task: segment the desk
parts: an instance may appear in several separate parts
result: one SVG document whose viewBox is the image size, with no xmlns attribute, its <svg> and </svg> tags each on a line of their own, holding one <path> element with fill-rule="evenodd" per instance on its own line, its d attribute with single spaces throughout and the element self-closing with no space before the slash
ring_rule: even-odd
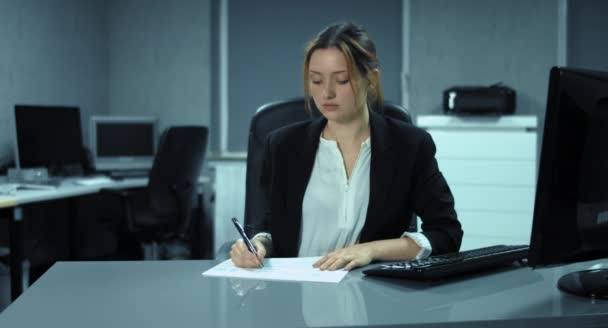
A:
<svg viewBox="0 0 608 328">
<path fill-rule="evenodd" d="M 9 211 L 9 237 L 10 259 L 11 296 L 14 301 L 22 292 L 23 288 L 23 276 L 22 263 L 24 258 L 23 251 L 23 230 L 22 223 L 24 219 L 23 214 L 22 207 L 28 204 L 45 201 L 61 199 L 67 199 L 75 197 L 98 193 L 102 189 L 122 189 L 143 187 L 147 185 L 148 178 L 136 178 L 97 184 L 87 186 L 79 185 L 75 183 L 76 178 L 69 178 L 62 182 L 60 186 L 55 189 L 49 190 L 18 190 L 16 194 L 12 196 L 0 196 L 0 210 Z M 207 178 L 201 177 L 198 182 L 204 183 L 209 181 Z"/>
<path fill-rule="evenodd" d="M 102 327 L 181 327 L 343 327 L 347 326 L 452 327 L 591 327 L 604 326 L 608 321 L 608 300 L 591 300 L 561 293 L 556 287 L 556 281 L 561 274 L 586 267 L 595 262 L 543 269 L 518 268 L 434 284 L 382 278 L 365 277 L 360 270 L 353 271 L 339 284 L 239 280 L 201 276 L 202 272 L 215 265 L 218 261 L 188 261 L 90 262 L 57 262 L 18 299 L 0 314 L 0 327 L 87 327 L 91 328 Z"/>
</svg>

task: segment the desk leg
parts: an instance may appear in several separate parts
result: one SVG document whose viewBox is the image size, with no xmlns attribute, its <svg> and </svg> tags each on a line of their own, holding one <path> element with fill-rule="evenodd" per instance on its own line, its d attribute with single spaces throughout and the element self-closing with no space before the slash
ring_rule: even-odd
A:
<svg viewBox="0 0 608 328">
<path fill-rule="evenodd" d="M 76 236 L 76 223 L 78 219 L 78 212 L 77 210 L 78 202 L 77 198 L 68 198 L 68 228 L 68 260 L 73 261 L 79 259 L 80 254 L 78 254 L 78 240 Z"/>
<path fill-rule="evenodd" d="M 23 235 L 23 213 L 22 208 L 14 206 L 12 216 L 9 222 L 9 228 L 10 266 L 11 296 L 12 301 L 16 300 L 19 295 L 23 292 Z"/>
<path fill-rule="evenodd" d="M 192 243 L 190 249 L 191 247 L 191 259 L 203 259 L 203 247 L 204 211 L 204 197 L 203 193 L 198 193 L 196 197 L 197 205 L 196 209 L 194 211 L 195 218 L 191 222 L 191 239 Z"/>
<path fill-rule="evenodd" d="M 213 252 L 214 244 L 214 224 L 211 217 L 207 217 L 207 212 L 205 206 L 205 200 L 204 193 L 199 194 L 199 202 L 200 218 L 199 222 L 201 229 L 199 229 L 200 247 L 199 259 L 214 259 L 214 250 Z"/>
</svg>

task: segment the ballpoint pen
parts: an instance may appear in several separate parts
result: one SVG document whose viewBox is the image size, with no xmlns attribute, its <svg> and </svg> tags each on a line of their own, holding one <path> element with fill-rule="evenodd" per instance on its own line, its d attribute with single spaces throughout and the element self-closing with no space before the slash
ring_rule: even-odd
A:
<svg viewBox="0 0 608 328">
<path fill-rule="evenodd" d="M 251 241 L 247 236 L 243 228 L 238 221 L 236 217 L 235 217 L 231 219 L 233 220 L 232 221 L 237 230 L 241 236 L 247 247 L 249 251 L 255 255 L 259 262 L 260 263 L 260 267 L 264 267 L 264 266 L 258 255 L 258 254 L 254 246 Z"/>
</svg>

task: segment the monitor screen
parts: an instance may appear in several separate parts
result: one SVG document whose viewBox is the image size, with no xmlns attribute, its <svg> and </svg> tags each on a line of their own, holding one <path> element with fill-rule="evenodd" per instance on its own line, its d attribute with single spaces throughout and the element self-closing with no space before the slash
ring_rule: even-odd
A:
<svg viewBox="0 0 608 328">
<path fill-rule="evenodd" d="M 18 168 L 37 168 L 46 167 L 51 175 L 59 175 L 82 174 L 83 144 L 81 130 L 80 111 L 78 107 L 49 106 L 15 105 L 16 161 Z"/>
<path fill-rule="evenodd" d="M 131 117 L 109 116 L 94 116 L 91 118 L 90 135 L 90 147 L 96 171 L 141 170 L 146 170 L 151 168 L 156 149 L 157 139 L 157 119 L 150 117 Z"/>
<path fill-rule="evenodd" d="M 529 257 L 529 263 L 532 267 L 581 261 L 608 257 L 608 73 L 555 67 L 550 71 L 549 88 L 541 153 Z M 608 282 L 604 277 L 603 287 L 585 280 L 597 278 L 608 273 L 594 270 L 579 272 L 564 276 L 558 282 L 559 289 L 577 294 L 589 296 L 593 293 L 598 293 L 598 288 L 604 288 L 603 293 L 608 294 Z M 587 284 L 587 289 L 582 288 L 582 284 Z"/>
</svg>

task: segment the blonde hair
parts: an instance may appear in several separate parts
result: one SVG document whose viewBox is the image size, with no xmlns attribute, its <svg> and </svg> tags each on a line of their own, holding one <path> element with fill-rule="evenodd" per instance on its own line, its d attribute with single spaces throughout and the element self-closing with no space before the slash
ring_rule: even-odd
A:
<svg viewBox="0 0 608 328">
<path fill-rule="evenodd" d="M 347 22 L 345 23 L 339 23 L 328 26 L 313 39 L 308 42 L 305 49 L 304 70 L 304 92 L 306 103 L 306 110 L 311 111 L 311 103 L 309 65 L 311 57 L 315 50 L 322 49 L 336 48 L 342 52 L 346 58 L 348 74 L 351 78 L 353 90 L 357 106 L 361 106 L 365 101 L 370 109 L 382 109 L 383 103 L 383 96 L 378 73 L 377 75 L 378 63 L 375 45 L 367 33 L 361 26 Z M 360 92 L 364 84 L 366 88 L 366 100 Z"/>
</svg>

